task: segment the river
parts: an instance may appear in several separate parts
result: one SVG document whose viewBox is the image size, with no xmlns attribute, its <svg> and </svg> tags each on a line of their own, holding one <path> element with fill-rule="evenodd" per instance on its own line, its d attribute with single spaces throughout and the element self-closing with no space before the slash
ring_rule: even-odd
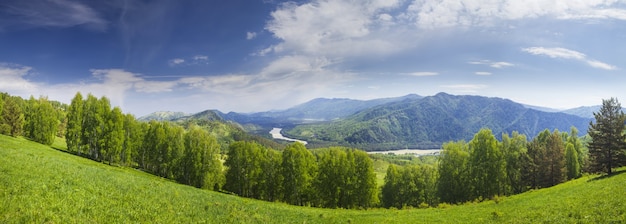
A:
<svg viewBox="0 0 626 224">
<path fill-rule="evenodd" d="M 398 150 L 378 151 L 371 151 L 367 153 L 372 154 L 387 154 L 391 153 L 397 155 L 413 155 L 417 156 L 428 155 L 438 155 L 441 151 L 441 149 L 402 149 Z"/>
<path fill-rule="evenodd" d="M 437 155 L 440 153 L 441 149 L 399 149 L 399 150 L 377 151 L 371 151 L 366 153 L 373 154 L 388 154 L 390 153 L 398 155 L 413 155 L 417 156 L 428 155 Z M 299 142 L 306 145 L 307 143 L 306 141 L 302 140 L 294 139 L 283 136 L 281 132 L 283 128 L 273 128 L 269 133 L 271 134 L 272 138 L 282 140 L 295 142 Z"/>
<path fill-rule="evenodd" d="M 294 139 L 283 136 L 281 132 L 282 130 L 282 128 L 273 128 L 269 133 L 271 134 L 272 138 L 277 139 L 289 141 L 295 142 L 299 142 L 305 145 L 307 144 L 307 142 L 302 140 Z"/>
</svg>

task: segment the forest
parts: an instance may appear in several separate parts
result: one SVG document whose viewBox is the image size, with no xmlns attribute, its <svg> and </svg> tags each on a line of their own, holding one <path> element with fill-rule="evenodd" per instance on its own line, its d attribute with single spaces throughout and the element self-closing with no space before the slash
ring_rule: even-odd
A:
<svg viewBox="0 0 626 224">
<path fill-rule="evenodd" d="M 295 205 L 331 208 L 353 208 L 362 209 L 374 207 L 398 208 L 415 207 L 431 207 L 475 201 L 496 200 L 500 197 L 553 186 L 568 180 L 579 178 L 586 173 L 611 173 L 612 168 L 626 165 L 624 124 L 626 118 L 617 99 L 604 100 L 602 109 L 596 115 L 595 123 L 590 123 L 588 137 L 579 138 L 577 129 L 572 127 L 569 133 L 556 130 L 544 130 L 531 139 L 517 132 L 503 133 L 499 141 L 488 127 L 478 131 L 470 141 L 447 142 L 442 147 L 442 154 L 435 159 L 415 164 L 402 164 L 390 159 L 382 187 L 377 184 L 373 160 L 389 158 L 371 156 L 359 149 L 343 147 L 330 147 L 310 149 L 299 143 L 294 143 L 275 149 L 252 139 L 230 142 L 225 148 L 202 122 L 177 123 L 165 121 L 140 122 L 131 114 L 124 114 L 119 107 L 112 107 L 107 97 L 97 98 L 89 93 L 85 98 L 78 92 L 69 105 L 49 100 L 45 97 L 24 99 L 6 94 L 0 96 L 0 134 L 19 136 L 50 146 L 56 137 L 65 138 L 69 153 L 111 165 L 132 167 L 183 184 L 262 200 L 283 202 Z"/>
</svg>

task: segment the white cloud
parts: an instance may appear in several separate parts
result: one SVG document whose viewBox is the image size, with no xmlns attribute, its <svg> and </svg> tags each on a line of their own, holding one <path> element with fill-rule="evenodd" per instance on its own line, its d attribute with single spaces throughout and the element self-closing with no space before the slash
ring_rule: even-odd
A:
<svg viewBox="0 0 626 224">
<path fill-rule="evenodd" d="M 255 38 L 256 38 L 257 34 L 256 32 L 247 32 L 246 34 L 246 38 L 247 40 L 251 40 Z"/>
<path fill-rule="evenodd" d="M 490 72 L 476 72 L 474 73 L 475 75 L 488 76 L 493 74 Z"/>
<path fill-rule="evenodd" d="M 565 20 L 577 19 L 613 19 L 626 20 L 626 10 L 619 8 L 623 2 L 612 0 L 577 1 L 563 0 L 555 0 L 551 1 L 537 0 L 505 0 L 501 1 L 487 0 L 448 0 L 436 1 L 414 0 L 410 5 L 404 16 L 421 28 L 430 29 L 459 26 L 463 27 L 478 26 L 492 26 L 503 20 L 514 20 L 545 17 Z"/>
<path fill-rule="evenodd" d="M 485 65 L 489 66 L 493 68 L 502 68 L 515 66 L 515 64 L 508 62 L 502 62 L 504 61 L 496 62 L 488 60 L 481 60 L 479 61 L 471 61 L 467 63 L 471 64 L 480 65 Z"/>
<path fill-rule="evenodd" d="M 26 76 L 32 71 L 31 67 L 13 64 L 0 63 L 0 80 L 0 91 L 12 93 L 13 91 L 19 95 L 27 95 L 34 94 L 38 89 L 38 84 L 30 82 L 23 77 Z"/>
<path fill-rule="evenodd" d="M 585 54 L 580 52 L 568 49 L 562 48 L 555 48 L 533 47 L 523 48 L 522 51 L 535 55 L 542 55 L 547 56 L 551 58 L 555 58 L 570 59 L 579 61 L 584 62 L 590 66 L 596 68 L 607 70 L 616 70 L 618 67 L 603 62 L 588 58 Z"/>
<path fill-rule="evenodd" d="M 192 59 L 196 61 L 204 61 L 208 60 L 208 56 L 202 55 L 197 55 L 192 58 Z"/>
<path fill-rule="evenodd" d="M 514 66 L 514 64 L 507 62 L 495 62 L 489 65 L 492 67 L 495 68 L 501 68 Z"/>
<path fill-rule="evenodd" d="M 3 23 L 0 23 L 0 26 L 4 25 L 25 27 L 59 27 L 64 28 L 83 25 L 91 29 L 102 31 L 106 30 L 108 22 L 101 17 L 95 10 L 88 6 L 78 2 L 67 0 L 51 0 L 45 1 L 27 0 L 21 1 L 12 1 L 3 6 L 2 11 L 12 16 Z"/>
<path fill-rule="evenodd" d="M 392 52 L 402 49 L 398 41 L 394 41 L 391 33 L 382 33 L 384 29 L 378 26 L 380 20 L 389 22 L 392 18 L 391 11 L 400 5 L 398 1 L 392 1 L 370 0 L 366 1 L 348 0 L 341 1 L 331 0 L 315 0 L 301 5 L 292 2 L 283 4 L 276 10 L 271 13 L 272 19 L 266 24 L 266 29 L 282 42 L 270 48 L 277 53 L 281 53 L 294 51 L 304 55 L 329 56 L 334 57 L 366 55 Z"/>
<path fill-rule="evenodd" d="M 406 75 L 421 77 L 422 76 L 435 76 L 440 74 L 436 72 L 414 72 L 412 73 L 402 73 Z"/>
<path fill-rule="evenodd" d="M 586 60 L 587 64 L 595 68 L 597 68 L 607 70 L 614 70 L 618 69 L 617 67 L 606 63 L 595 60 Z"/>
<path fill-rule="evenodd" d="M 181 58 L 175 58 L 168 61 L 168 62 L 170 66 L 176 66 L 181 64 L 185 62 L 185 60 Z"/>
</svg>

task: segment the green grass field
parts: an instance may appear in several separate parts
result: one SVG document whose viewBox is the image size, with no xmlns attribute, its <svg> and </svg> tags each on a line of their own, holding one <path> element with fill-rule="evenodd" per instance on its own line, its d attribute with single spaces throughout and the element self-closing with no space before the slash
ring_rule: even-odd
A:
<svg viewBox="0 0 626 224">
<path fill-rule="evenodd" d="M 537 190 L 506 198 L 500 198 L 498 203 L 492 201 L 440 208 L 396 210 L 378 209 L 364 210 L 324 209 L 303 207 L 253 200 L 194 188 L 176 183 L 128 168 L 113 167 L 79 157 L 19 138 L 14 138 L 0 135 L 0 223 L 203 223 L 438 223 L 626 223 L 626 178 L 625 169 L 620 169 L 618 174 L 608 177 L 588 176 L 547 189 Z M 52 146 L 61 150 L 64 146 L 63 141 L 58 141 Z"/>
</svg>

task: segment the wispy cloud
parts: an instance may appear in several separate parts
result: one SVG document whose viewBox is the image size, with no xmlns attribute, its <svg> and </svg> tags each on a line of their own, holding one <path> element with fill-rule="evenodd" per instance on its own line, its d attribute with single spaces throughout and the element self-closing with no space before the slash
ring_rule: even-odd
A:
<svg viewBox="0 0 626 224">
<path fill-rule="evenodd" d="M 185 60 L 180 58 L 175 58 L 168 61 L 168 62 L 170 66 L 176 66 L 181 64 L 185 62 Z"/>
<path fill-rule="evenodd" d="M 528 48 L 523 48 L 522 51 L 535 55 L 543 55 L 552 58 L 570 59 L 580 61 L 585 63 L 592 67 L 607 70 L 616 70 L 617 68 L 616 66 L 612 65 L 593 59 L 588 58 L 585 54 L 580 52 L 564 48 L 555 48 L 533 47 Z"/>
<path fill-rule="evenodd" d="M 505 20 L 510 20 L 531 19 L 544 17 L 565 20 L 598 19 L 611 19 L 626 20 L 626 10 L 619 8 L 622 2 L 613 0 L 581 1 L 559 0 L 546 1 L 536 0 L 505 0 L 501 1 L 483 0 L 453 0 L 431 1 L 414 0 L 408 8 L 404 16 L 415 22 L 418 27 L 426 29 L 432 29 L 457 26 L 467 27 L 474 26 L 494 26 L 498 21 Z"/>
<path fill-rule="evenodd" d="M 482 65 L 486 65 L 493 68 L 502 68 L 515 66 L 515 64 L 508 62 L 501 61 L 497 62 L 496 62 L 489 60 L 481 60 L 479 61 L 472 61 L 468 62 L 469 64 Z"/>
<path fill-rule="evenodd" d="M 176 58 L 168 60 L 168 65 L 172 67 L 179 66 L 203 65 L 209 64 L 210 62 L 209 57 L 205 55 L 196 55 L 191 57 L 184 59 L 186 58 Z"/>
<path fill-rule="evenodd" d="M 0 12 L 11 16 L 5 19 L 0 26 L 13 26 L 21 28 L 52 27 L 66 28 L 76 26 L 84 26 L 90 29 L 101 31 L 107 30 L 108 23 L 101 15 L 92 8 L 82 3 L 68 0 L 49 0 L 45 1 L 31 0 L 23 0 L 21 1 L 10 1 L 1 7 Z"/>
<path fill-rule="evenodd" d="M 255 38 L 256 38 L 257 34 L 256 32 L 247 32 L 246 34 L 246 38 L 247 40 L 251 40 Z"/>
<path fill-rule="evenodd" d="M 488 76 L 493 74 L 490 72 L 476 72 L 473 74 L 483 76 Z"/>
<path fill-rule="evenodd" d="M 437 72 L 413 72 L 411 73 L 403 73 L 401 74 L 412 76 L 422 77 L 423 76 L 435 76 L 440 74 Z"/>
<path fill-rule="evenodd" d="M 25 77 L 32 71 L 31 67 L 21 65 L 4 63 L 0 63 L 0 79 L 2 80 L 0 83 L 0 91 L 4 91 L 13 93 L 14 92 L 21 95 L 25 95 L 33 92 L 38 89 L 38 84 L 28 81 Z"/>
</svg>

